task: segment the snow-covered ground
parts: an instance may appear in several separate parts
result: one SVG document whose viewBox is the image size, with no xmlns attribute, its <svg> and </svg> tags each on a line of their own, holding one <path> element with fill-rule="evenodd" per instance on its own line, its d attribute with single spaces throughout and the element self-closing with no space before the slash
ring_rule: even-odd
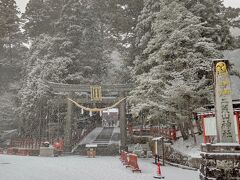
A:
<svg viewBox="0 0 240 180">
<path fill-rule="evenodd" d="M 201 144 L 203 141 L 203 136 L 201 135 L 196 135 L 197 144 L 194 144 L 194 141 L 192 137 L 189 137 L 189 139 L 184 141 L 183 140 L 182 138 L 178 139 L 173 145 L 173 147 L 174 149 L 182 154 L 190 157 L 198 158 L 202 157 L 200 155 L 200 148 Z"/>
<path fill-rule="evenodd" d="M 91 158 L 76 156 L 56 157 L 52 158 L 42 157 L 33 157 L 5 155 L 0 155 L 0 179 L 3 180 L 81 180 L 148 180 L 154 180 L 153 176 L 156 172 L 156 165 L 152 164 L 152 160 L 148 159 L 140 159 L 139 162 L 140 169 L 142 169 L 142 173 L 132 173 L 130 169 L 126 169 L 121 163 L 118 157 L 101 157 Z M 163 174 L 167 180 L 198 180 L 199 178 L 198 172 L 189 170 L 185 170 L 169 166 L 165 166 L 161 168 Z"/>
</svg>

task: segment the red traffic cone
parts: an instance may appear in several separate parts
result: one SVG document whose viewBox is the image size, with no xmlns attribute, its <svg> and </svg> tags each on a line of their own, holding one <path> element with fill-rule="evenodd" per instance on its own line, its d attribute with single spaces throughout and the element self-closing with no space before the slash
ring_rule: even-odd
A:
<svg viewBox="0 0 240 180">
<path fill-rule="evenodd" d="M 159 179 L 164 179 L 165 177 L 161 175 L 160 160 L 157 165 L 157 174 L 153 177 Z"/>
</svg>

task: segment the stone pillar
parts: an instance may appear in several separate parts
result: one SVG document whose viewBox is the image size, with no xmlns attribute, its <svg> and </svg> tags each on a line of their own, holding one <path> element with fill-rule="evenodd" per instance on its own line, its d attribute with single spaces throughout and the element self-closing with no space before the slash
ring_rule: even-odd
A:
<svg viewBox="0 0 240 180">
<path fill-rule="evenodd" d="M 127 150 L 127 128 L 126 111 L 126 100 L 125 100 L 121 102 L 119 106 L 120 106 L 119 108 L 119 112 L 120 134 L 121 147 L 119 148 L 122 150 Z M 125 97 L 125 93 L 123 91 L 120 96 L 120 98 L 124 98 Z"/>
<path fill-rule="evenodd" d="M 235 132 L 235 126 L 233 113 L 232 96 L 231 84 L 230 75 L 230 71 L 229 73 L 230 68 L 229 61 L 227 60 L 215 60 L 213 63 L 214 76 L 215 98 L 215 107 L 217 124 L 217 128 L 218 142 L 228 143 L 237 142 L 237 140 Z"/>
<path fill-rule="evenodd" d="M 67 111 L 65 127 L 64 134 L 64 151 L 67 152 L 71 152 L 72 148 L 72 102 L 67 99 Z M 72 99 L 73 95 L 73 93 L 71 92 L 68 94 L 68 98 Z"/>
</svg>

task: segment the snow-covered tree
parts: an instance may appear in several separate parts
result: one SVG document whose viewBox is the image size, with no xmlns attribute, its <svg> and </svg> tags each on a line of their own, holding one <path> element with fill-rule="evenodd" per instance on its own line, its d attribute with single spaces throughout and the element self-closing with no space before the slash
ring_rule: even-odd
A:
<svg viewBox="0 0 240 180">
<path fill-rule="evenodd" d="M 16 96 L 19 85 L 19 81 L 21 78 L 21 68 L 23 64 L 24 55 L 27 50 L 27 48 L 23 46 L 24 38 L 22 33 L 20 29 L 20 23 L 19 12 L 18 12 L 15 0 L 1 0 L 0 3 L 0 97 L 1 101 L 0 106 L 0 126 L 7 129 L 11 128 L 15 128 L 17 127 L 12 125 L 14 124 L 16 119 L 15 117 L 16 101 Z"/>
<path fill-rule="evenodd" d="M 34 39 L 27 59 L 25 72 L 26 76 L 24 84 L 20 92 L 22 106 L 19 109 L 19 115 L 23 125 L 22 132 L 26 134 L 30 133 L 31 129 L 35 129 L 40 126 L 40 121 L 42 117 L 48 116 L 48 107 L 51 103 L 54 107 L 58 106 L 52 102 L 53 96 L 44 85 L 43 81 L 46 80 L 54 82 L 69 83 L 67 84 L 99 83 L 103 80 L 107 73 L 108 61 L 108 57 L 104 48 L 104 38 L 98 16 L 91 1 L 68 0 L 70 1 L 64 1 L 59 19 L 54 24 L 54 34 L 48 32 L 41 34 L 46 30 L 41 31 Z M 28 21 L 30 25 L 32 22 Z M 39 134 L 41 132 L 35 132 Z"/>
<path fill-rule="evenodd" d="M 21 62 L 22 56 L 22 51 L 25 49 L 22 45 L 23 40 L 23 36 L 20 30 L 20 20 L 18 16 L 19 12 L 18 13 L 17 8 L 15 0 L 4 0 L 0 1 L 0 53 L 0 62 L 3 63 L 15 65 L 19 65 L 23 62 Z"/>
<path fill-rule="evenodd" d="M 133 60 L 136 56 L 135 35 L 135 31 L 134 29 L 137 23 L 138 16 L 142 10 L 143 4 L 143 0 L 136 0 L 132 1 L 126 0 L 101 0 L 97 1 L 94 1 L 94 6 L 96 10 L 94 11 L 98 12 L 99 21 L 102 22 L 102 28 L 104 32 L 105 42 L 105 49 L 109 49 L 112 52 L 120 52 L 120 58 L 122 66 L 117 68 L 121 68 L 121 71 L 116 71 L 114 75 L 107 78 L 113 81 L 112 76 L 117 77 L 117 82 L 123 83 L 127 83 L 131 79 L 128 66 L 132 66 Z"/>
<path fill-rule="evenodd" d="M 160 10 L 160 1 L 158 0 L 144 0 L 144 6 L 138 18 L 138 22 L 135 29 L 136 37 L 135 41 L 136 45 L 136 54 L 137 54 L 135 58 L 135 72 L 136 74 L 140 74 L 148 71 L 150 67 L 145 67 L 143 63 L 148 57 L 148 56 L 144 51 L 146 48 L 150 39 L 152 38 L 153 34 L 152 28 L 152 24 L 155 20 L 157 14 Z"/>
<path fill-rule="evenodd" d="M 132 92 L 131 101 L 134 105 L 133 109 L 137 109 L 140 111 L 150 111 L 150 116 L 148 117 L 156 120 L 170 118 L 165 114 L 171 114 L 172 120 L 190 120 L 192 110 L 202 105 L 211 99 L 210 94 L 211 84 L 211 59 L 222 57 L 221 53 L 217 50 L 219 46 L 215 42 L 215 38 L 208 35 L 216 29 L 207 24 L 209 22 L 202 22 L 200 17 L 195 15 L 187 9 L 182 1 L 174 0 L 162 0 L 160 6 L 159 10 L 156 14 L 151 26 L 151 30 L 152 34 L 147 42 L 147 46 L 143 51 L 144 58 L 140 62 L 138 56 L 136 59 L 134 72 L 136 79 L 136 88 Z"/>
<path fill-rule="evenodd" d="M 24 28 L 26 32 L 25 32 L 29 38 L 35 38 L 39 36 L 41 34 L 49 34 L 53 35 L 55 32 L 55 22 L 59 19 L 63 5 L 64 0 L 30 0 L 26 6 L 26 10 L 22 17 L 23 20 L 25 20 Z"/>
<path fill-rule="evenodd" d="M 223 2 L 222 0 L 203 0 L 205 1 L 199 0 L 184 0 L 185 7 L 195 15 L 199 17 L 201 22 L 205 22 L 205 27 L 208 27 L 214 30 L 207 32 L 209 33 L 204 35 L 207 37 L 212 38 L 217 45 L 218 50 L 219 49 L 224 50 L 231 47 L 233 44 L 233 38 L 230 34 L 229 25 L 230 22 L 226 19 L 226 13 Z"/>
<path fill-rule="evenodd" d="M 62 66 L 58 59 L 52 63 L 54 55 L 51 51 L 52 43 L 52 37 L 42 35 L 34 41 L 28 53 L 28 58 L 25 64 L 25 70 L 24 74 L 26 74 L 24 80 L 22 88 L 19 92 L 19 96 L 21 103 L 20 107 L 18 109 L 18 117 L 21 122 L 18 124 L 21 124 L 21 133 L 27 135 L 33 134 L 38 135 L 39 129 L 40 121 L 42 121 L 46 115 L 46 108 L 44 112 L 43 107 L 46 107 L 47 101 L 46 99 L 49 98 L 50 93 L 49 93 L 47 88 L 44 84 L 43 77 L 50 77 L 56 81 L 59 81 Z M 48 54 L 45 53 L 48 52 Z"/>
<path fill-rule="evenodd" d="M 57 25 L 59 32 L 56 37 L 63 37 L 64 41 L 62 45 L 60 53 L 64 56 L 70 57 L 72 61 L 72 65 L 68 67 L 69 73 L 67 77 L 66 76 L 66 81 L 70 83 L 82 83 L 84 82 L 89 83 L 100 82 L 105 75 L 107 71 L 108 58 L 105 54 L 104 45 L 103 46 L 104 38 L 101 32 L 101 27 L 93 7 L 91 3 L 86 1 L 81 1 L 71 0 L 64 6 L 61 17 Z"/>
</svg>

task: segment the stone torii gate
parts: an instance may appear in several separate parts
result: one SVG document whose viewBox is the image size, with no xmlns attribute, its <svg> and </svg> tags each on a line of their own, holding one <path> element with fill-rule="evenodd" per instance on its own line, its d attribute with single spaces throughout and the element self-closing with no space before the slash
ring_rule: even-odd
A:
<svg viewBox="0 0 240 180">
<path fill-rule="evenodd" d="M 85 92 L 90 93 L 91 91 L 91 85 L 70 84 L 66 84 L 56 83 L 45 81 L 46 84 L 52 91 L 57 92 L 63 92 L 68 94 L 66 98 L 72 99 L 74 92 Z M 71 152 L 72 148 L 72 109 L 73 103 L 68 100 L 67 101 L 67 111 L 65 128 L 64 133 L 64 147 L 65 152 Z M 120 136 L 121 148 L 124 149 L 126 148 L 127 130 L 126 132 L 127 127 L 126 114 L 126 100 L 124 100 L 120 103 L 119 107 L 119 111 L 120 131 Z M 131 90 L 132 86 L 131 84 L 106 84 L 104 85 L 100 85 L 102 94 L 106 94 L 112 92 L 118 93 L 118 97 L 121 98 L 125 98 L 126 94 Z"/>
</svg>

